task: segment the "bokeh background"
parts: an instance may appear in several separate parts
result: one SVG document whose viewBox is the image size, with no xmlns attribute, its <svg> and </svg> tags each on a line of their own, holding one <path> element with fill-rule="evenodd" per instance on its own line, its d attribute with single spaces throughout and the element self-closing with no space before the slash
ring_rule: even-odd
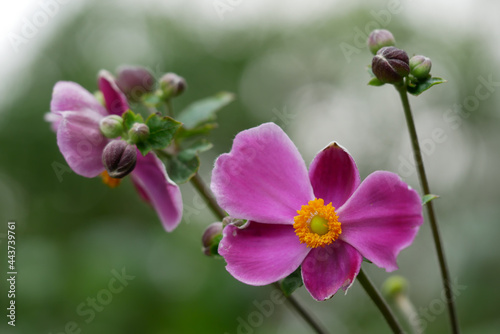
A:
<svg viewBox="0 0 500 334">
<path fill-rule="evenodd" d="M 6 227 L 9 220 L 17 221 L 17 327 L 7 326 L 3 313 L 0 333 L 61 333 L 72 320 L 83 333 L 307 333 L 311 331 L 286 305 L 279 305 L 252 328 L 237 327 L 259 310 L 256 305 L 270 298 L 272 288 L 247 286 L 233 279 L 224 269 L 224 261 L 203 256 L 200 242 L 202 231 L 216 219 L 197 201 L 189 184 L 181 185 L 186 210 L 184 221 L 174 233 L 166 234 L 154 211 L 138 197 L 129 179 L 116 189 L 106 188 L 99 179 L 87 179 L 70 172 L 42 115 L 49 110 L 52 88 L 58 80 L 76 81 L 91 91 L 97 90 L 96 75 L 101 68 L 113 71 L 121 64 L 145 65 L 157 76 L 171 70 L 186 78 L 190 89 L 173 103 L 178 110 L 197 99 L 225 90 L 234 92 L 238 99 L 219 113 L 219 126 L 211 138 L 216 147 L 202 156 L 201 174 L 208 183 L 215 156 L 229 150 L 234 136 L 241 130 L 272 120 L 281 126 L 294 141 L 308 163 L 323 146 L 336 139 L 356 158 L 362 177 L 380 169 L 398 172 L 412 187 L 419 189 L 403 114 L 396 91 L 388 86 L 377 88 L 365 85 L 369 79 L 366 69 L 372 58 L 363 41 L 373 28 L 391 29 L 399 46 L 411 54 L 423 54 L 433 59 L 432 73 L 449 80 L 417 98 L 411 98 L 432 190 L 442 197 L 435 202 L 452 276 L 459 286 L 456 305 L 464 333 L 499 333 L 499 286 L 500 186 L 499 167 L 500 43 L 499 2 L 484 0 L 437 4 L 433 1 L 349 1 L 250 1 L 246 0 L 194 1 L 23 1 L 2 12 L 0 142 L 0 246 L 2 250 L 1 308 L 6 312 Z M 422 318 L 427 333 L 446 333 L 449 327 L 446 312 L 440 299 L 442 288 L 429 226 L 426 221 L 413 245 L 400 254 L 398 274 L 410 280 L 410 297 Z M 333 333 L 388 333 L 388 327 L 358 282 L 344 295 L 339 293 L 327 302 L 315 303 L 303 288 L 295 294 Z M 108 286 L 113 271 L 124 269 L 135 278 L 88 322 L 76 309 Z M 379 288 L 390 274 L 365 262 L 364 267 Z M 479 88 L 484 80 L 498 83 L 488 88 Z M 441 140 L 432 139 L 435 131 L 444 133 Z M 27 21 L 38 24 L 30 34 Z M 477 91 L 489 97 L 479 100 Z M 26 39 L 16 44 L 15 35 Z"/>
</svg>

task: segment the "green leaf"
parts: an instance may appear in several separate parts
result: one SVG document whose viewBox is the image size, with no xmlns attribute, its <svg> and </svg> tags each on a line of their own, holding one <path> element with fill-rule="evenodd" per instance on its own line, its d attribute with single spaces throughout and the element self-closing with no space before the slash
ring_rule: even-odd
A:
<svg viewBox="0 0 500 334">
<path fill-rule="evenodd" d="M 167 116 L 163 117 L 156 114 L 153 114 L 147 119 L 146 124 L 149 128 L 150 134 L 146 142 L 151 148 L 149 149 L 162 149 L 168 146 L 171 142 L 176 132 L 182 124 L 179 122 Z"/>
<path fill-rule="evenodd" d="M 216 116 L 215 113 L 223 107 L 227 105 L 234 100 L 234 94 L 227 92 L 220 92 L 214 96 L 197 101 L 191 104 L 178 115 L 177 119 L 184 124 L 184 128 L 188 130 L 196 128 L 198 126 L 208 122 L 214 121 Z"/>
<path fill-rule="evenodd" d="M 375 77 L 373 77 L 368 83 L 368 85 L 375 86 L 381 86 L 385 84 L 386 83 L 384 83 L 377 78 Z"/>
<path fill-rule="evenodd" d="M 124 119 L 123 123 L 125 132 L 128 132 L 132 127 L 134 123 L 144 123 L 144 120 L 141 114 L 135 114 L 132 110 L 128 110 L 122 115 L 123 121 Z"/>
<path fill-rule="evenodd" d="M 422 205 L 424 205 L 433 200 L 437 198 L 439 198 L 439 196 L 437 195 L 431 194 L 427 194 L 423 196 L 422 201 Z"/>
<path fill-rule="evenodd" d="M 186 182 L 194 176 L 198 170 L 200 163 L 199 157 L 197 155 L 193 156 L 185 155 L 178 155 L 176 156 L 169 156 L 167 163 L 167 172 L 172 181 L 177 184 L 181 184 Z"/>
<path fill-rule="evenodd" d="M 372 264 L 373 262 L 363 257 L 363 260 L 364 262 Z"/>
<path fill-rule="evenodd" d="M 192 178 L 197 172 L 200 165 L 200 161 L 198 155 L 200 153 L 210 149 L 213 145 L 205 140 L 196 142 L 176 155 L 161 155 L 166 161 L 167 172 L 170 178 L 177 184 L 181 184 L 186 182 Z"/>
<path fill-rule="evenodd" d="M 288 297 L 292 295 L 292 293 L 303 285 L 303 282 L 301 272 L 301 268 L 299 267 L 298 269 L 288 276 L 281 281 L 280 286 L 283 293 L 286 297 Z"/>
<path fill-rule="evenodd" d="M 432 77 L 422 80 L 418 80 L 416 81 L 412 79 L 408 85 L 407 89 L 410 94 L 417 96 L 429 89 L 433 86 L 443 83 L 447 82 L 448 81 L 438 77 Z"/>
</svg>

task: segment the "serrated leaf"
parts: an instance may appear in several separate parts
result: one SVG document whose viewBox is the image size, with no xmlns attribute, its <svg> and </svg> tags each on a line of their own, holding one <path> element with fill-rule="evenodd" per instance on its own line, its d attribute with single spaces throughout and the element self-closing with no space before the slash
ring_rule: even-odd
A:
<svg viewBox="0 0 500 334">
<path fill-rule="evenodd" d="M 423 196 L 422 201 L 422 205 L 424 205 L 433 200 L 437 198 L 439 198 L 439 196 L 437 195 L 431 194 L 427 194 Z"/>
<path fill-rule="evenodd" d="M 298 269 L 288 276 L 281 281 L 280 286 L 283 293 L 286 297 L 288 297 L 292 295 L 292 293 L 303 285 L 303 282 L 301 272 L 301 268 L 299 267 Z"/>
<path fill-rule="evenodd" d="M 146 124 L 149 128 L 150 133 L 147 142 L 151 147 L 153 149 L 162 149 L 168 146 L 171 142 L 176 132 L 182 124 L 179 122 L 167 116 L 163 117 L 153 114 L 147 119 Z"/>
<path fill-rule="evenodd" d="M 377 78 L 375 77 L 373 77 L 368 83 L 368 85 L 375 86 L 381 86 L 385 84 L 386 83 L 384 83 Z"/>
<path fill-rule="evenodd" d="M 213 96 L 197 101 L 191 104 L 178 115 L 177 119 L 184 124 L 184 128 L 188 130 L 193 129 L 202 124 L 208 122 L 215 120 L 216 112 L 234 100 L 234 94 L 227 92 L 221 92 Z"/>
<path fill-rule="evenodd" d="M 169 156 L 167 163 L 167 172 L 172 181 L 177 184 L 181 184 L 186 182 L 190 179 L 197 173 L 200 163 L 199 159 L 197 155 L 192 156 L 186 155 L 178 155 L 176 156 Z"/>
<path fill-rule="evenodd" d="M 125 131 L 127 131 L 131 129 L 134 123 L 144 123 L 144 120 L 141 114 L 136 114 L 132 111 L 131 110 L 127 110 L 122 116 L 123 120 L 123 123 Z"/>
<path fill-rule="evenodd" d="M 167 171 L 170 178 L 177 184 L 181 184 L 190 180 L 197 172 L 200 165 L 200 161 L 198 155 L 200 153 L 210 149 L 213 145 L 209 142 L 203 139 L 202 141 L 196 142 L 189 147 L 183 150 L 176 155 L 162 155 L 162 157 L 166 162 Z"/>
<path fill-rule="evenodd" d="M 412 81 L 408 86 L 407 89 L 410 94 L 417 96 L 429 89 L 433 86 L 443 83 L 447 82 L 448 81 L 438 77 L 433 77 L 423 80 L 416 81 Z"/>
</svg>

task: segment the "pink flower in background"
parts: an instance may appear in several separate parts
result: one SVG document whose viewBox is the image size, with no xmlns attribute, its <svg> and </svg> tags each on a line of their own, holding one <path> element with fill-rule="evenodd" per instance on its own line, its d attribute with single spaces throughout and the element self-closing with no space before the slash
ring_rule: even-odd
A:
<svg viewBox="0 0 500 334">
<path fill-rule="evenodd" d="M 247 219 L 248 223 L 241 228 L 231 224 L 225 227 L 219 247 L 219 253 L 227 262 L 226 269 L 237 279 L 249 285 L 266 285 L 284 278 L 292 273 L 300 266 L 305 287 L 316 300 L 324 300 L 331 297 L 341 288 L 347 290 L 359 272 L 363 257 L 388 271 L 397 269 L 396 258 L 400 251 L 411 244 L 423 220 L 420 196 L 394 173 L 379 171 L 372 173 L 361 184 L 359 173 L 354 161 L 347 151 L 334 142 L 318 153 L 310 165 L 309 172 L 297 149 L 287 135 L 276 124 L 268 123 L 239 133 L 236 137 L 230 153 L 221 155 L 217 160 L 213 171 L 211 187 L 220 205 L 231 217 Z"/>
<path fill-rule="evenodd" d="M 126 97 L 118 88 L 112 76 L 106 71 L 101 71 L 99 75 L 98 84 L 105 102 L 106 108 L 89 92 L 75 82 L 59 82 L 55 85 L 51 102 L 51 112 L 46 115 L 46 120 L 52 123 L 52 128 L 57 134 L 57 142 L 60 150 L 66 161 L 73 171 L 80 175 L 91 178 L 101 175 L 106 183 L 111 186 L 116 186 L 120 179 L 111 179 L 105 170 L 102 158 L 103 150 L 111 140 L 105 137 L 100 130 L 100 121 L 105 117 L 111 115 L 121 115 L 129 109 Z M 152 204 L 167 231 L 172 231 L 178 226 L 182 217 L 182 200 L 179 188 L 168 176 L 164 165 L 155 154 L 151 152 L 144 156 L 137 150 L 137 161 L 135 167 L 131 173 L 132 180 L 141 196 Z"/>
</svg>

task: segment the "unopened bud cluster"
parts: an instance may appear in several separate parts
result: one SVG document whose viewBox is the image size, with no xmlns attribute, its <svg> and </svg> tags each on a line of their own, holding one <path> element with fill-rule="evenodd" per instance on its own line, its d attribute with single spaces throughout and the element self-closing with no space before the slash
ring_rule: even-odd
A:
<svg viewBox="0 0 500 334">
<path fill-rule="evenodd" d="M 391 32 L 382 29 L 380 30 L 374 30 L 370 35 L 367 42 L 370 50 L 375 55 L 372 60 L 372 71 L 376 78 L 383 83 L 398 84 L 411 74 L 411 81 L 422 80 L 430 78 L 431 60 L 427 57 L 420 55 L 415 56 L 410 59 L 405 51 L 394 47 L 395 40 Z"/>
</svg>

